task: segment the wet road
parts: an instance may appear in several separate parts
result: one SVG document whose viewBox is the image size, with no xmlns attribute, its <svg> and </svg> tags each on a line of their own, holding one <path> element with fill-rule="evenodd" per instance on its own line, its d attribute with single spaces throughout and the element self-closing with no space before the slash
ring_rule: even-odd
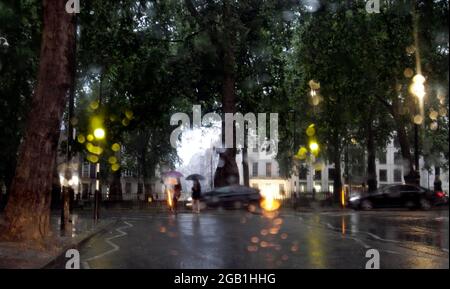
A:
<svg viewBox="0 0 450 289">
<path fill-rule="evenodd" d="M 179 269 L 206 268 L 212 269 L 251 268 L 265 269 L 288 268 L 364 268 L 368 259 L 365 255 L 367 250 L 373 248 L 380 252 L 380 268 L 449 268 L 449 229 L 448 210 L 426 212 L 396 211 L 306 213 L 284 213 L 270 218 L 239 211 L 207 212 L 197 215 L 187 213 L 174 216 L 131 213 L 123 213 L 118 219 L 117 225 L 108 232 L 95 236 L 80 249 L 83 268 L 173 268 Z"/>
</svg>

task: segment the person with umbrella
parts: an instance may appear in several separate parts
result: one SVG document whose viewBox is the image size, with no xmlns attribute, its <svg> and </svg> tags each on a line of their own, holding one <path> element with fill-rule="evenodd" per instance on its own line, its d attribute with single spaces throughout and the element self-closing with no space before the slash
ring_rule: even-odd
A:
<svg viewBox="0 0 450 289">
<path fill-rule="evenodd" d="M 170 211 L 176 214 L 177 212 L 177 202 L 178 200 L 181 196 L 181 191 L 182 189 L 180 179 L 180 178 L 184 176 L 179 172 L 175 171 L 169 171 L 171 172 L 166 172 L 163 176 L 165 180 L 164 182 L 166 186 L 167 196 L 167 200 L 169 208 Z"/>
<path fill-rule="evenodd" d="M 193 205 L 192 203 L 192 208 L 195 213 L 200 213 L 200 206 L 201 188 L 200 181 L 198 180 L 202 180 L 205 178 L 204 177 L 198 174 L 194 174 L 187 177 L 186 180 L 191 180 L 195 183 L 193 183 L 192 192 L 192 199 Z"/>
</svg>

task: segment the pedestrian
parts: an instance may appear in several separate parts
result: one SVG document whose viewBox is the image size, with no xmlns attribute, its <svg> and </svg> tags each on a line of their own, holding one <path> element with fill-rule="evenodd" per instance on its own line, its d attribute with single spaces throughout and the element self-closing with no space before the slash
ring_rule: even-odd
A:
<svg viewBox="0 0 450 289">
<path fill-rule="evenodd" d="M 180 183 L 179 183 L 174 186 L 173 202 L 173 206 L 172 208 L 174 213 L 176 214 L 177 212 L 177 204 L 178 200 L 181 196 L 181 194 L 182 188 Z"/>
<path fill-rule="evenodd" d="M 192 191 L 192 203 L 193 201 L 192 207 L 193 211 L 197 213 L 200 213 L 200 203 L 201 191 L 201 187 L 200 183 L 198 179 L 195 179 L 193 184 Z"/>
<path fill-rule="evenodd" d="M 316 190 L 317 189 L 313 188 L 312 193 L 312 200 L 315 201 L 316 197 Z"/>
</svg>

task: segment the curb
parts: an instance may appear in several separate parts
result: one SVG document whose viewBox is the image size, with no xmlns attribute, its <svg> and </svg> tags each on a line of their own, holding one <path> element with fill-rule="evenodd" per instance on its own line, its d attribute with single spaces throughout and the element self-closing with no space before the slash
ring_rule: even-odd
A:
<svg viewBox="0 0 450 289">
<path fill-rule="evenodd" d="M 96 226 L 91 230 L 84 233 L 70 241 L 70 243 L 66 245 L 60 250 L 61 252 L 54 257 L 38 267 L 38 268 L 43 269 L 63 269 L 56 266 L 59 264 L 62 264 L 65 259 L 66 259 L 65 254 L 67 250 L 72 249 L 77 249 L 87 242 L 93 237 L 98 234 L 102 233 L 106 231 L 111 227 L 116 224 L 120 220 L 116 220 L 112 221 L 104 221 L 100 224 Z"/>
</svg>

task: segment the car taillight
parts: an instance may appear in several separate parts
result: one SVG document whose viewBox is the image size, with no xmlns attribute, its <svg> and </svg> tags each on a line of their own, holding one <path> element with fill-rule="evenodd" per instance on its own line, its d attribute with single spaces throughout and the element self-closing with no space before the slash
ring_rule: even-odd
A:
<svg viewBox="0 0 450 289">
<path fill-rule="evenodd" d="M 444 192 L 441 191 L 437 191 L 439 192 L 436 192 L 436 196 L 439 198 L 443 198 L 445 196 Z"/>
</svg>

